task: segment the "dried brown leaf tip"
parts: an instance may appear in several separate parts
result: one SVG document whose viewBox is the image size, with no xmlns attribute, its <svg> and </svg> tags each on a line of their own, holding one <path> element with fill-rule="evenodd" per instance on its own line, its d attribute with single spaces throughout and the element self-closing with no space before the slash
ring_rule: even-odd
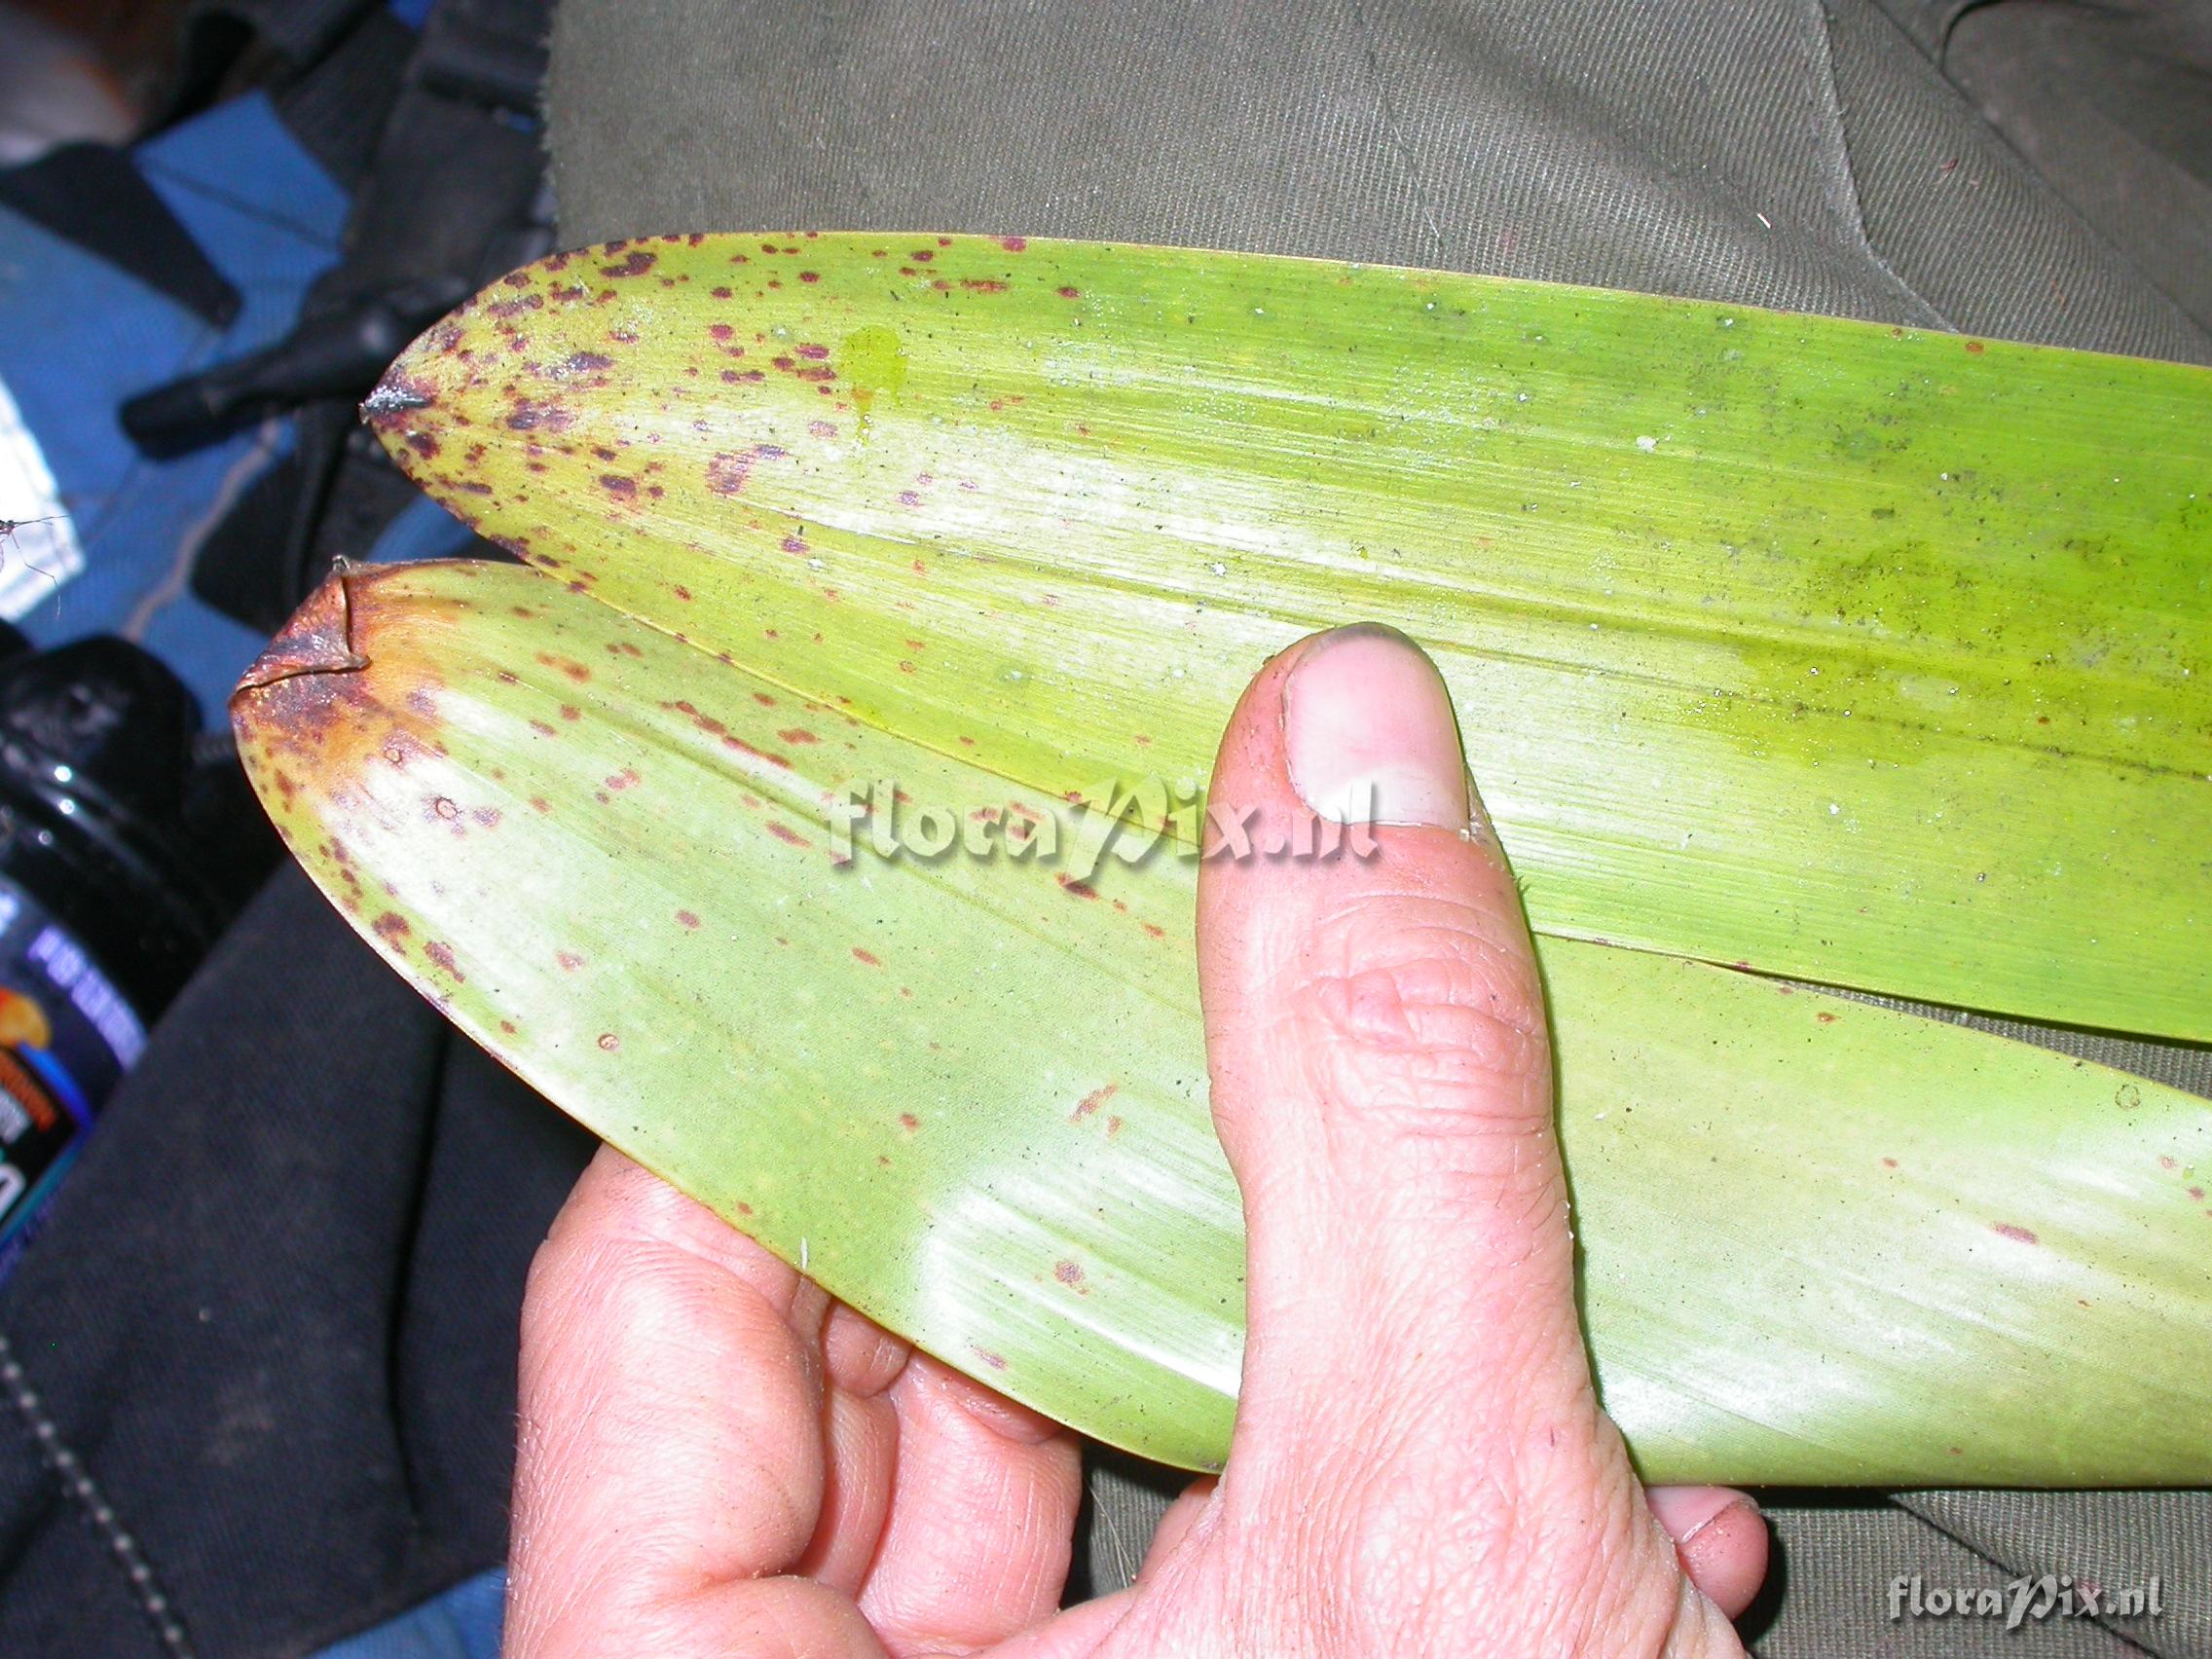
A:
<svg viewBox="0 0 2212 1659">
<path fill-rule="evenodd" d="M 358 725 L 378 700 L 364 673 L 371 661 L 362 646 L 367 628 L 363 607 L 367 597 L 392 571 L 354 567 L 341 560 L 241 678 L 229 702 L 234 727 L 249 766 L 264 753 L 321 754 L 336 725 Z"/>
<path fill-rule="evenodd" d="M 347 583 L 353 574 L 351 567 L 342 559 L 242 676 L 233 698 L 293 677 L 353 671 L 367 666 L 367 659 L 354 650 L 351 639 L 351 602 Z"/>
</svg>

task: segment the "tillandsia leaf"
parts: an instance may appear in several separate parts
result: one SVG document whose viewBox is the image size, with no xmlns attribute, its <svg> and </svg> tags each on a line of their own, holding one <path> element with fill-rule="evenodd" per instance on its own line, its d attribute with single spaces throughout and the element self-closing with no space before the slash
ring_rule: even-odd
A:
<svg viewBox="0 0 2212 1659">
<path fill-rule="evenodd" d="M 411 475 L 489 535 L 610 604 L 879 725 L 1057 795 L 1139 769 L 1203 778 L 1228 710 L 1264 656 L 1309 629 L 1363 618 L 1397 623 L 1437 655 L 1536 929 L 2034 1018 L 2212 1039 L 2212 372 L 1718 305 L 1487 278 L 1262 257 L 1012 239 L 811 235 L 658 239 L 554 257 L 516 273 L 423 337 L 367 407 Z"/>
<path fill-rule="evenodd" d="M 291 848 L 363 936 L 464 1030 L 589 1125 L 894 1329 L 1007 1392 L 1107 1441 L 1190 1467 L 1224 1457 L 1241 1347 L 1241 1209 L 1209 1122 L 1192 944 L 1195 863 L 1171 849 L 1070 876 L 1082 818 L 1062 801 L 800 698 L 524 570 L 434 564 L 337 575 L 247 676 L 232 707 L 252 778 Z M 1648 1478 L 1751 1482 L 2138 1484 L 2212 1478 L 2211 1112 L 2194 1097 L 2001 1039 L 1696 963 L 1558 939 L 1539 941 L 1555 1022 L 1564 1139 L 1584 1253 L 1585 1314 L 1603 1393 Z M 871 850 L 902 794 L 908 840 L 931 845 L 957 825 L 964 846 L 935 857 Z M 839 847 L 847 784 L 876 781 L 875 817 Z M 1056 863 L 1007 846 L 1072 818 Z"/>
</svg>

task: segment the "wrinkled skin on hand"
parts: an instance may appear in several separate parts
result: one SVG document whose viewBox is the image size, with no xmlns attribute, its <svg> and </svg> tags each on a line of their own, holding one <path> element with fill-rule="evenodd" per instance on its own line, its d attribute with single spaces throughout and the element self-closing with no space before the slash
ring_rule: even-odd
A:
<svg viewBox="0 0 2212 1659">
<path fill-rule="evenodd" d="M 1215 1123 L 1244 1197 L 1249 1241 L 1247 1354 L 1232 1455 L 1220 1479 L 1197 1482 L 1171 1508 L 1131 1589 L 1059 1611 L 1082 1479 L 1074 1437 L 891 1338 L 692 1202 L 608 1150 L 588 1169 L 538 1256 L 524 1314 L 522 1419 L 507 1642 L 509 1655 L 808 1656 L 990 1654 L 1008 1659 L 1740 1654 L 1728 1618 L 1749 1604 L 1766 1567 L 1767 1532 L 1750 1499 L 1722 1489 L 1641 1489 L 1595 1395 L 1575 1312 L 1566 1185 L 1557 1148 L 1541 992 L 1511 875 L 1471 793 L 1441 681 L 1408 641 L 1355 628 L 1302 642 L 1261 671 L 1224 735 L 1211 799 L 1239 808 L 1258 846 L 1304 815 L 1380 819 L 1373 858 L 1208 860 L 1200 882 L 1198 939 Z"/>
</svg>

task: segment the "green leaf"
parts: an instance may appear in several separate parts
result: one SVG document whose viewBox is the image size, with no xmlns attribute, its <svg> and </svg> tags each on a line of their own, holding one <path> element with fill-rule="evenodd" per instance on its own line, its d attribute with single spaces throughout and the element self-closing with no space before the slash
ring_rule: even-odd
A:
<svg viewBox="0 0 2212 1659">
<path fill-rule="evenodd" d="M 967 238 L 830 236 L 671 238 L 558 256 L 513 275 L 414 346 L 368 409 L 417 481 L 490 535 L 608 603 L 888 729 L 1054 795 L 1134 768 L 1202 779 L 1228 709 L 1263 657 L 1309 629 L 1365 617 L 1397 623 L 1438 656 L 1537 930 L 2047 1020 L 2212 1039 L 2212 375 L 2204 370 L 1713 305 L 1486 278 L 1229 254 Z"/>
<path fill-rule="evenodd" d="M 848 783 L 895 782 L 911 839 L 932 808 L 969 829 L 1077 818 L 1066 802 L 869 727 L 517 569 L 432 564 L 334 576 L 248 676 L 232 706 L 251 775 L 288 845 L 367 940 L 468 1033 L 580 1120 L 897 1331 L 1011 1394 L 1111 1443 L 1203 1468 L 1225 1456 L 1241 1344 L 1241 1210 L 1208 1120 L 1191 938 L 1195 862 L 1169 846 L 1133 865 L 1109 855 L 1087 882 L 1034 851 L 878 857 L 864 824 L 846 860 L 831 834 Z M 1591 1340 L 1603 1392 L 1648 1479 L 1762 1482 L 2142 1484 L 2212 1479 L 2212 1110 L 2195 1098 L 2019 1044 L 1687 961 L 1543 939 Z"/>
</svg>

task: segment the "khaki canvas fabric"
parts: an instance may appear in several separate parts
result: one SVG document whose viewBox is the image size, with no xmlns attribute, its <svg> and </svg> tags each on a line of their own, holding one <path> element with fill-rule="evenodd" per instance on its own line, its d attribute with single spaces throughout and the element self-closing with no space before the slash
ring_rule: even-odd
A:
<svg viewBox="0 0 2212 1659">
<path fill-rule="evenodd" d="M 1719 299 L 2212 363 L 2211 12 L 2203 2 L 1995 0 L 1517 0 L 1419 4 L 1390 0 L 565 0 L 557 17 L 548 107 L 556 191 L 568 241 L 704 228 L 857 228 L 1088 237 L 1401 263 Z M 1774 1583 L 1745 1627 L 1767 1659 L 1857 1655 L 2212 1656 L 2212 1493 L 1764 1493 L 1780 1545 Z M 2048 1619 L 2009 1634 L 1997 1619 L 1889 1619 L 1892 1579 L 1979 1589 L 2045 1572 L 2119 1587 L 2159 1577 L 2165 1611 L 2144 1620 Z M 1094 1464 L 1078 1589 L 1125 1582 L 1175 1478 L 1107 1457 Z M 2212 1051 L 1986 1024 L 2212 1095 Z"/>
</svg>

